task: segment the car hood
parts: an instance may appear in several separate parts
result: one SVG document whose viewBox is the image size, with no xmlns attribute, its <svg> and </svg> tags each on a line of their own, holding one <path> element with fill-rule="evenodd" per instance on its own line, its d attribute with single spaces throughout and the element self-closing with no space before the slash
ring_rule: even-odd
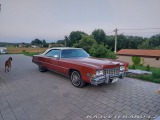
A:
<svg viewBox="0 0 160 120">
<path fill-rule="evenodd" d="M 116 64 L 116 63 L 122 65 L 124 65 L 126 62 L 118 60 L 110 59 L 102 58 L 98 58 L 98 59 L 106 61 L 109 61 Z"/>
<path fill-rule="evenodd" d="M 97 67 L 95 68 L 101 69 L 114 68 L 119 67 L 120 63 L 118 62 L 113 61 L 105 59 L 93 58 L 94 57 L 89 57 L 87 58 L 65 58 L 65 61 L 76 64 L 81 64 L 92 67 Z"/>
</svg>

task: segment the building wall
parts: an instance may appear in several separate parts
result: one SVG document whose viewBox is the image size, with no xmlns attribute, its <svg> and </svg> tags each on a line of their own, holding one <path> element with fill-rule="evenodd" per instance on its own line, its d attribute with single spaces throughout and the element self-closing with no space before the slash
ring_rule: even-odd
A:
<svg viewBox="0 0 160 120">
<path fill-rule="evenodd" d="M 155 59 L 157 58 L 150 58 L 144 57 L 140 57 L 142 61 L 143 58 L 144 60 L 144 66 L 150 65 L 150 67 L 153 67 L 160 68 L 160 59 L 158 60 Z M 129 63 L 129 65 L 132 65 L 133 64 L 132 60 L 132 56 L 124 56 L 118 55 L 118 60 L 120 60 L 125 61 Z"/>
</svg>

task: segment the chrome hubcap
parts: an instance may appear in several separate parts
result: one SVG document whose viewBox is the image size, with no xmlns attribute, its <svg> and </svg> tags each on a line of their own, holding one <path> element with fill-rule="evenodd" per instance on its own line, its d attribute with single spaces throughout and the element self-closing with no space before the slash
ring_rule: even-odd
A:
<svg viewBox="0 0 160 120">
<path fill-rule="evenodd" d="M 72 83 L 76 86 L 78 86 L 79 85 L 81 80 L 79 75 L 76 71 L 74 72 L 73 72 L 71 77 Z"/>
</svg>

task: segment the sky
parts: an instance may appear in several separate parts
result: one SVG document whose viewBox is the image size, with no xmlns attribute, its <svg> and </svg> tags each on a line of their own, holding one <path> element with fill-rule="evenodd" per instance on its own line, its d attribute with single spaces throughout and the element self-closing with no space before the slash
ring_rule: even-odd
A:
<svg viewBox="0 0 160 120">
<path fill-rule="evenodd" d="M 151 35 L 160 33 L 160 0 L 0 0 L 1 7 L 0 16 L 0 42 L 12 42 L 10 43 L 18 42 L 22 42 L 29 43 L 36 38 L 43 40 L 44 38 L 48 42 L 54 42 L 58 40 L 64 39 L 64 35 L 69 35 L 73 31 L 82 31 L 90 35 L 95 29 L 103 29 L 107 35 L 114 35 L 113 29 L 118 28 L 118 34 L 131 35 L 135 36 L 150 37 Z M 147 28 L 157 28 L 155 29 L 145 29 Z M 144 30 L 138 30 L 142 28 Z"/>
</svg>

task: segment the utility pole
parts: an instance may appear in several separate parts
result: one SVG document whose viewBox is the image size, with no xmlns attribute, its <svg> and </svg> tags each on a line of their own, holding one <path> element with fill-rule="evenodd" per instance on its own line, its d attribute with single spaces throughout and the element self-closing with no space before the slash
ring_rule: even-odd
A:
<svg viewBox="0 0 160 120">
<path fill-rule="evenodd" d="M 67 47 L 68 37 L 66 34 L 64 41 L 65 45 L 65 47 Z"/>
<path fill-rule="evenodd" d="M 117 50 L 117 35 L 118 29 L 117 28 L 114 30 L 115 34 L 115 46 L 114 51 L 116 54 Z"/>
</svg>

